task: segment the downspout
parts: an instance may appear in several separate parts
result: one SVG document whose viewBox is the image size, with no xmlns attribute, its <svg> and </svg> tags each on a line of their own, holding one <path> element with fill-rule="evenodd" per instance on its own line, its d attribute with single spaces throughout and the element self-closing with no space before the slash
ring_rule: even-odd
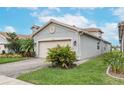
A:
<svg viewBox="0 0 124 93">
<path fill-rule="evenodd" d="M 123 53 L 124 49 L 124 39 L 123 41 L 124 37 L 123 34 L 124 36 L 124 25 L 120 23 L 119 26 L 119 37 L 121 41 L 120 44 L 121 46 L 121 50 Z"/>
<path fill-rule="evenodd" d="M 78 52 L 79 54 L 78 55 L 80 56 L 77 58 L 81 60 L 81 39 L 82 31 L 78 30 Z"/>
<path fill-rule="evenodd" d="M 100 48 L 100 52 L 99 54 L 100 56 L 103 52 L 103 42 L 100 38 L 99 44 Z"/>
<path fill-rule="evenodd" d="M 123 43 L 124 45 L 123 40 L 124 42 L 123 38 L 124 39 L 123 33 L 122 35 L 121 46 L 122 53 L 123 51 L 124 47 L 123 49 L 124 46 Z"/>
<path fill-rule="evenodd" d="M 98 55 L 101 55 L 103 52 L 103 40 L 101 39 L 97 42 L 99 42 L 99 48 Z"/>
</svg>

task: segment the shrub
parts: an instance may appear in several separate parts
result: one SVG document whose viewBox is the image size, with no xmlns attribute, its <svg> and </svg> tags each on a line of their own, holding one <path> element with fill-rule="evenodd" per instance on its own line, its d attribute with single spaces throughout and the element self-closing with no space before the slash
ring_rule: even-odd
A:
<svg viewBox="0 0 124 93">
<path fill-rule="evenodd" d="M 6 53 L 5 50 L 2 50 L 2 54 L 5 54 Z"/>
<path fill-rule="evenodd" d="M 66 68 L 66 69 L 71 68 L 75 66 L 75 64 L 73 64 L 75 60 L 76 62 L 76 53 L 75 52 L 71 50 L 72 49 L 68 46 L 65 47 L 61 46 L 58 45 L 57 47 L 49 49 L 47 59 L 48 62 L 52 62 L 52 66 Z"/>
<path fill-rule="evenodd" d="M 111 66 L 112 71 L 115 73 L 124 73 L 124 53 L 117 51 L 113 51 L 115 52 L 112 52 L 104 54 L 103 60 L 104 58 L 104 63 Z"/>
<path fill-rule="evenodd" d="M 20 54 L 24 57 L 35 57 L 35 52 L 29 52 L 21 51 Z"/>
<path fill-rule="evenodd" d="M 9 53 L 7 54 L 0 54 L 0 58 L 21 58 L 23 56 L 19 54 L 13 54 Z"/>
</svg>

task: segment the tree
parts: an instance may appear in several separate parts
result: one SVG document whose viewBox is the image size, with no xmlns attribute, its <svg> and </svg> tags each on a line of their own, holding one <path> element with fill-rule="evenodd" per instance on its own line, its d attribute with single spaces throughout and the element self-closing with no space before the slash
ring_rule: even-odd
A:
<svg viewBox="0 0 124 93">
<path fill-rule="evenodd" d="M 20 39 L 21 47 L 20 48 L 21 52 L 24 52 L 24 56 L 33 56 L 35 55 L 31 53 L 34 53 L 34 43 L 33 39 Z"/>
<path fill-rule="evenodd" d="M 15 53 L 19 53 L 20 49 L 20 45 L 21 46 L 19 42 L 19 39 L 15 32 L 11 33 L 7 33 L 7 39 L 9 43 L 7 44 L 6 45 L 7 48 L 11 51 Z"/>
</svg>

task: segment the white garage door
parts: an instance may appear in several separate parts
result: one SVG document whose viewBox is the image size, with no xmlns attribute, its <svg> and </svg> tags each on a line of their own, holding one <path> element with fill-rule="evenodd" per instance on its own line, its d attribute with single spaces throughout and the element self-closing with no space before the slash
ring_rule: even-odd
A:
<svg viewBox="0 0 124 93">
<path fill-rule="evenodd" d="M 39 42 L 39 57 L 46 58 L 48 51 L 49 47 L 50 48 L 56 47 L 59 43 L 60 46 L 64 46 L 69 45 L 70 46 L 71 45 L 71 41 L 69 40 L 62 40 L 60 41 L 43 41 Z"/>
</svg>

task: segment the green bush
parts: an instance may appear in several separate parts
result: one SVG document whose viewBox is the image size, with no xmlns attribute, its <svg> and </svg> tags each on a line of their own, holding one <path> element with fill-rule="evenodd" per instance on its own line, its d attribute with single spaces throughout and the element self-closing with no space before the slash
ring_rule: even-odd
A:
<svg viewBox="0 0 124 93">
<path fill-rule="evenodd" d="M 34 57 L 35 56 L 34 47 L 34 43 L 33 39 L 21 39 L 19 40 L 20 42 L 20 54 L 22 54 L 22 56 L 27 57 Z"/>
<path fill-rule="evenodd" d="M 124 53 L 117 51 L 113 51 L 115 52 L 112 52 L 104 54 L 103 60 L 104 58 L 104 63 L 111 66 L 112 71 L 115 73 L 124 73 Z"/>
<path fill-rule="evenodd" d="M 57 47 L 49 49 L 47 59 L 48 62 L 52 62 L 52 66 L 56 67 L 60 67 L 68 69 L 69 68 L 71 68 L 77 65 L 74 64 L 74 61 L 76 61 L 76 53 L 74 51 L 73 52 L 69 46 L 63 47 L 64 46 L 60 46 L 58 45 Z"/>
</svg>

